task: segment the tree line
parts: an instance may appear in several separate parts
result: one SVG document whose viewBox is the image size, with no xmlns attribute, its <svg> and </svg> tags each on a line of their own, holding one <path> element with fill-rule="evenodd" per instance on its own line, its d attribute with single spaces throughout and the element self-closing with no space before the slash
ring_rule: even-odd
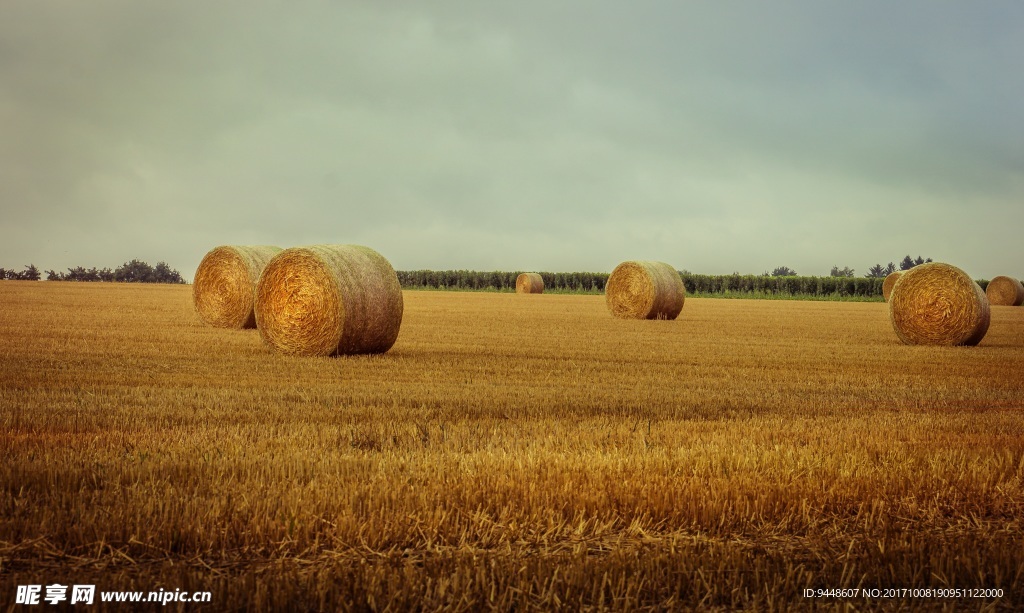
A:
<svg viewBox="0 0 1024 613">
<path fill-rule="evenodd" d="M 45 274 L 48 281 L 112 282 L 161 283 L 184 284 L 185 280 L 177 270 L 173 269 L 165 262 L 158 262 L 155 267 L 143 261 L 134 259 L 114 269 L 93 267 L 88 269 L 81 267 L 68 268 L 66 273 L 46 269 Z M 21 271 L 0 269 L 0 279 L 39 281 L 43 275 L 36 266 L 30 264 Z"/>
<path fill-rule="evenodd" d="M 866 278 L 884 278 L 890 274 L 898 270 L 905 271 L 917 266 L 928 262 L 932 262 L 932 258 L 923 258 L 919 256 L 915 259 L 908 254 L 902 259 L 898 268 L 892 261 L 888 265 L 876 264 L 869 268 Z M 829 277 L 844 277 L 851 278 L 855 277 L 855 270 L 849 267 L 840 268 L 837 266 L 832 266 Z M 781 266 L 776 268 L 770 273 L 766 271 L 763 276 L 799 276 L 794 270 L 785 266 Z"/>
<path fill-rule="evenodd" d="M 11 270 L 0 268 L 0 280 L 29 280 L 38 281 L 40 278 L 40 272 L 35 266 L 30 264 L 21 271 Z"/>
<path fill-rule="evenodd" d="M 788 295 L 806 294 L 874 297 L 882 295 L 880 279 L 837 277 L 818 277 L 747 275 L 708 275 L 694 274 L 687 271 L 678 271 L 689 294 L 758 293 Z M 402 287 L 408 289 L 486 290 L 498 291 L 513 291 L 519 272 L 488 272 L 464 270 L 434 271 L 430 270 L 396 271 Z M 540 272 L 546 290 L 603 293 L 609 273 L 562 273 Z"/>
<path fill-rule="evenodd" d="M 787 296 L 791 295 L 881 297 L 883 279 L 871 278 L 752 275 L 706 275 L 678 271 L 688 295 L 739 293 L 765 294 Z M 487 272 L 464 270 L 437 271 L 420 270 L 416 271 L 396 271 L 401 285 L 406 289 L 482 290 L 499 291 L 514 291 L 519 272 Z M 546 291 L 590 293 L 602 293 L 610 273 L 562 273 L 540 272 Z"/>
<path fill-rule="evenodd" d="M 688 293 L 693 295 L 739 293 L 791 296 L 881 297 L 883 279 L 898 268 L 891 262 L 886 266 L 877 264 L 870 268 L 866 277 L 855 277 L 853 268 L 833 266 L 829 277 L 799 276 L 792 268 L 781 266 L 761 275 L 700 275 L 684 270 L 679 272 Z M 428 289 L 514 291 L 519 272 L 458 270 L 396 271 L 401 285 L 404 289 Z M 74 267 L 64 272 L 45 270 L 46 279 L 56 281 L 171 283 L 186 283 L 181 274 L 162 261 L 155 266 L 136 259 L 114 269 Z M 585 293 L 603 293 L 610 273 L 572 272 L 541 272 L 546 291 Z M 0 269 L 0 279 L 23 280 L 40 280 L 43 274 L 32 264 L 20 271 Z M 907 255 L 900 263 L 899 270 L 906 270 L 933 260 Z"/>
<path fill-rule="evenodd" d="M 808 276 L 722 275 L 703 275 L 687 273 L 680 274 L 689 294 L 711 294 L 744 293 L 789 296 L 806 295 L 813 296 L 870 297 L 881 297 L 883 279 L 858 277 L 835 276 L 820 277 Z"/>
<path fill-rule="evenodd" d="M 493 290 L 500 291 L 515 290 L 517 278 L 520 272 L 453 270 L 442 271 L 424 270 L 415 271 L 396 271 L 402 288 L 411 289 Z M 609 273 L 559 272 L 560 273 L 540 272 L 546 290 L 603 293 Z"/>
<path fill-rule="evenodd" d="M 877 265 L 870 268 L 866 277 L 856 277 L 853 268 L 833 266 L 829 276 L 799 276 L 792 268 L 781 266 L 760 275 L 700 275 L 685 270 L 679 271 L 688 295 L 742 293 L 787 296 L 825 296 L 881 298 L 884 278 L 898 268 L 893 262 L 887 266 Z M 418 270 L 414 271 L 396 271 L 401 285 L 404 289 L 428 289 L 514 291 L 519 272 L 456 270 L 439 271 Z M 610 273 L 565 272 L 560 273 L 540 272 L 546 291 L 592 293 L 602 293 Z M 908 255 L 900 263 L 899 270 L 906 270 L 933 260 L 919 256 L 915 259 Z"/>
</svg>

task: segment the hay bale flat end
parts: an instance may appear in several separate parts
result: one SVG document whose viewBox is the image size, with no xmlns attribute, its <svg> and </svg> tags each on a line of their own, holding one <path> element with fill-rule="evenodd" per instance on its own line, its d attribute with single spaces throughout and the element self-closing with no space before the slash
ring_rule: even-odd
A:
<svg viewBox="0 0 1024 613">
<path fill-rule="evenodd" d="M 240 329 L 255 327 L 254 300 L 255 289 L 263 269 L 273 256 L 282 251 L 277 246 L 219 246 L 207 253 L 202 260 L 196 272 L 193 283 L 193 302 L 198 315 L 206 324 L 218 327 Z"/>
<path fill-rule="evenodd" d="M 888 302 L 890 298 L 892 290 L 896 282 L 902 275 L 904 271 L 895 271 L 885 277 L 882 288 L 884 301 Z"/>
</svg>

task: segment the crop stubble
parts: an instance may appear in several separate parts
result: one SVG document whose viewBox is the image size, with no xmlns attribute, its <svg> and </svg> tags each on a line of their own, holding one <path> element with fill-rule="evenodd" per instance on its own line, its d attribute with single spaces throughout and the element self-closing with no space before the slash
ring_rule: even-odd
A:
<svg viewBox="0 0 1024 613">
<path fill-rule="evenodd" d="M 998 309 L 979 348 L 904 347 L 892 332 L 884 304 L 689 299 L 678 321 L 630 321 L 609 317 L 602 296 L 544 295 L 528 302 L 512 294 L 406 292 L 403 331 L 386 355 L 337 358 L 297 358 L 277 355 L 253 332 L 203 327 L 191 308 L 188 287 L 0 282 L 0 437 L 0 571 L 4 604 L 18 583 L 95 580 L 104 590 L 166 586 L 213 591 L 215 604 L 234 606 L 363 607 L 537 608 L 758 607 L 801 602 L 802 587 L 1003 587 L 997 607 L 1011 607 L 1023 598 L 1024 396 L 1024 309 Z"/>
</svg>

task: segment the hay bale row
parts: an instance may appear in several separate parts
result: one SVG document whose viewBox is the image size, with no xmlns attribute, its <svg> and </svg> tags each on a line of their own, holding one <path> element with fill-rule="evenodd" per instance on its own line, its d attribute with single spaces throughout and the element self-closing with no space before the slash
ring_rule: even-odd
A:
<svg viewBox="0 0 1024 613">
<path fill-rule="evenodd" d="M 986 294 L 972 278 L 959 268 L 946 264 L 934 262 L 917 266 L 903 273 L 893 286 L 889 302 L 890 318 L 897 336 L 906 344 L 923 345 L 977 345 L 986 334 L 990 321 L 990 306 Z"/>
<path fill-rule="evenodd" d="M 1024 285 L 1018 280 L 1014 278 L 1006 276 L 997 276 L 990 281 L 986 289 L 986 294 L 991 304 L 1003 306 L 1021 306 L 1024 302 Z"/>
<path fill-rule="evenodd" d="M 385 258 L 370 248 L 353 245 L 317 245 L 284 250 L 271 246 L 220 246 L 208 252 L 201 262 L 194 281 L 193 298 L 199 316 L 210 325 L 235 328 L 257 327 L 264 341 L 285 354 L 320 356 L 386 352 L 396 343 L 405 307 L 397 274 Z M 933 262 L 887 276 L 882 289 L 888 303 L 891 322 L 898 337 L 906 344 L 952 345 L 976 345 L 984 338 L 990 323 L 990 302 L 1013 305 L 1024 303 L 1024 286 L 1014 278 L 996 277 L 989 285 L 987 294 L 963 271 L 951 265 Z M 661 261 L 625 261 L 615 267 L 606 284 L 606 305 L 614 317 L 633 319 L 676 319 L 685 303 L 685 287 L 675 268 Z M 543 293 L 543 280 L 538 273 L 523 273 L 517 277 L 517 293 Z"/>
<path fill-rule="evenodd" d="M 544 281 L 540 274 L 536 273 L 522 273 L 517 276 L 516 285 L 516 293 L 523 294 L 541 294 L 544 290 Z"/>
<path fill-rule="evenodd" d="M 258 328 L 265 342 L 282 352 L 295 355 L 331 355 L 387 352 L 396 341 L 401 323 L 404 305 L 397 274 L 385 258 L 372 249 L 353 245 L 318 245 L 309 247 L 286 249 L 268 246 L 221 246 L 210 251 L 200 263 L 193 285 L 193 301 L 198 314 L 209 325 L 230 328 Z"/>
<path fill-rule="evenodd" d="M 193 281 L 193 303 L 200 318 L 210 326 L 239 329 L 256 327 L 254 308 L 254 291 L 263 270 L 272 257 L 281 252 L 281 248 L 274 246 L 219 246 L 208 252 L 201 261 Z"/>
<path fill-rule="evenodd" d="M 677 271 L 671 266 L 663 262 L 647 261 L 627 261 L 619 264 L 609 276 L 606 286 L 606 305 L 614 317 L 633 319 L 675 319 L 682 310 L 685 299 L 685 287 Z"/>
</svg>

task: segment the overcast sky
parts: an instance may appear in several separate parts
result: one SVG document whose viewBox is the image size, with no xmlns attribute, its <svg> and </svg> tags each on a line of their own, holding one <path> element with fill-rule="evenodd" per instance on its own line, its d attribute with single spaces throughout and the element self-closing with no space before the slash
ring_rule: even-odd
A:
<svg viewBox="0 0 1024 613">
<path fill-rule="evenodd" d="M 1024 2 L 729 2 L 558 1 L 304 2 L 3 0 L 0 11 L 0 268 L 114 267 L 128 260 L 165 261 L 190 279 L 205 252 L 221 244 L 358 243 L 375 248 L 398 269 L 609 271 L 623 259 L 653 259 L 701 273 L 760 273 L 785 264 L 801 274 L 827 274 L 832 265 L 853 267 L 862 276 L 870 265 L 920 255 L 959 265 L 977 278 L 1024 274 Z"/>
</svg>

